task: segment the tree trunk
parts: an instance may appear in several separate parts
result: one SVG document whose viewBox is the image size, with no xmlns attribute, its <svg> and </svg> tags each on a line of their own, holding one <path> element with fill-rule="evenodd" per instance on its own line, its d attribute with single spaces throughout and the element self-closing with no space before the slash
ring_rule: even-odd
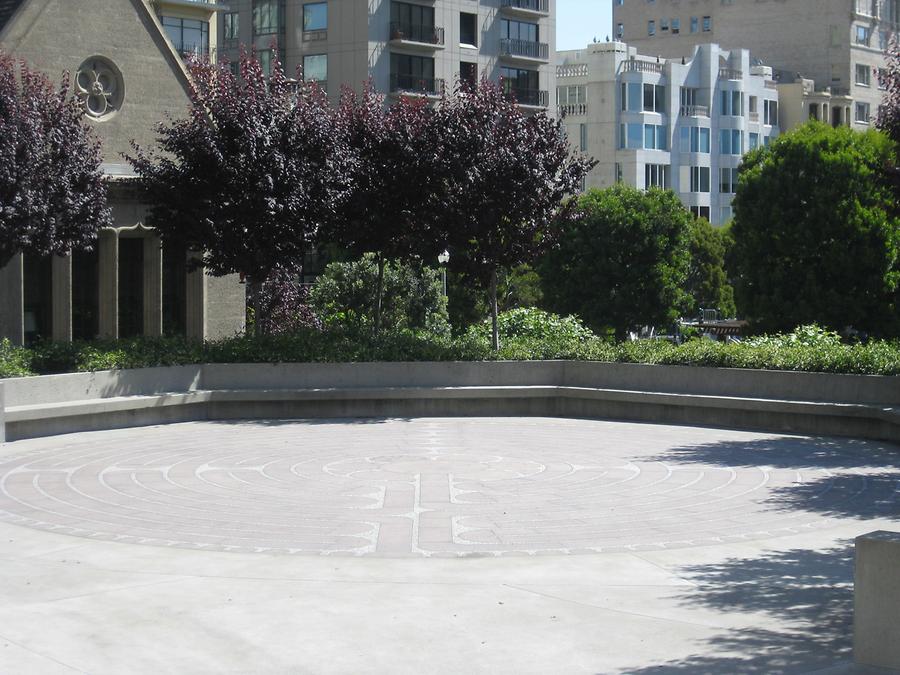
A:
<svg viewBox="0 0 900 675">
<path fill-rule="evenodd" d="M 374 323 L 374 331 L 376 336 L 379 335 L 381 327 L 383 296 L 384 277 L 385 261 L 383 255 L 379 252 L 377 256 L 378 272 L 376 290 L 376 301 Z"/>
<path fill-rule="evenodd" d="M 498 280 L 496 267 L 492 270 L 490 286 L 490 301 L 492 325 L 492 347 L 495 352 L 499 351 L 500 347 L 498 327 L 498 316 L 497 293 Z"/>
</svg>

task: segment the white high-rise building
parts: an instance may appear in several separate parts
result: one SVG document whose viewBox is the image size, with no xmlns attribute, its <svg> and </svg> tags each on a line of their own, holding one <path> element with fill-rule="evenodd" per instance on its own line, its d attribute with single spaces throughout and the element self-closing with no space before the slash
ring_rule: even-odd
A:
<svg viewBox="0 0 900 675">
<path fill-rule="evenodd" d="M 558 52 L 557 114 L 563 116 L 570 144 L 600 162 L 587 177 L 586 187 L 607 187 L 619 181 L 643 189 L 655 186 L 674 190 L 693 213 L 717 225 L 731 220 L 731 203 L 737 179 L 737 169 L 744 154 L 778 135 L 778 92 L 769 67 L 751 65 L 750 54 L 745 50 L 726 51 L 714 44 L 698 45 L 691 57 L 671 59 L 639 55 L 635 48 L 620 42 L 595 43 L 582 50 Z"/>
</svg>

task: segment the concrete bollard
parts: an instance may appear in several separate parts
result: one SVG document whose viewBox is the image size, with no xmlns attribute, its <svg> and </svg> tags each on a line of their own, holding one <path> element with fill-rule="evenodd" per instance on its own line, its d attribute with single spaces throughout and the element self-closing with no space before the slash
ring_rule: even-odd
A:
<svg viewBox="0 0 900 675">
<path fill-rule="evenodd" d="M 855 538 L 854 643 L 854 659 L 859 664 L 900 670 L 900 532 L 876 531 Z"/>
<path fill-rule="evenodd" d="M 2 381 L 0 381 L 0 443 L 5 443 L 5 415 L 4 392 L 4 385 Z"/>
</svg>

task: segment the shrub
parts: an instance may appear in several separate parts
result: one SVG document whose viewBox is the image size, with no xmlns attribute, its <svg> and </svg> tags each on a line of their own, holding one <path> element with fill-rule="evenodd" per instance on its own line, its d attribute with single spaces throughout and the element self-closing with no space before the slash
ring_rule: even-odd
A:
<svg viewBox="0 0 900 675">
<path fill-rule="evenodd" d="M 355 334 L 370 332 L 374 326 L 377 280 L 377 265 L 373 254 L 367 254 L 357 261 L 331 263 L 317 279 L 309 295 L 309 302 L 325 326 L 334 329 L 348 330 Z M 436 270 L 426 267 L 418 268 L 390 260 L 385 266 L 381 327 L 390 332 L 399 329 L 420 330 L 449 337 L 450 330 L 440 276 Z"/>
<path fill-rule="evenodd" d="M 597 337 L 575 316 L 564 317 L 533 307 L 512 309 L 498 314 L 498 331 L 502 340 L 516 339 L 561 342 L 572 341 L 583 342 Z M 469 332 L 479 337 L 488 337 L 492 331 L 489 319 L 470 327 Z"/>
<path fill-rule="evenodd" d="M 34 374 L 30 367 L 31 355 L 29 351 L 23 348 L 15 347 L 11 344 L 9 339 L 0 339 L 0 378 L 22 377 Z"/>
</svg>

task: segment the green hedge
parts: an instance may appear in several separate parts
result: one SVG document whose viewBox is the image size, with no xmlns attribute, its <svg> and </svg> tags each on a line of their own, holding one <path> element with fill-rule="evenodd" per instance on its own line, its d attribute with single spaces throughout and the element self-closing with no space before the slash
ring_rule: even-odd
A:
<svg viewBox="0 0 900 675">
<path fill-rule="evenodd" d="M 0 341 L 0 378 L 38 374 L 205 363 L 339 362 L 368 361 L 530 360 L 560 359 L 841 373 L 900 375 L 900 342 L 876 342 L 860 345 L 790 343 L 776 340 L 757 343 L 717 343 L 706 340 L 693 340 L 679 346 L 663 341 L 643 341 L 615 344 L 596 338 L 545 339 L 526 335 L 515 335 L 504 340 L 498 355 L 491 352 L 488 338 L 474 331 L 457 338 L 441 337 L 422 332 L 400 331 L 385 333 L 377 338 L 346 332 L 310 330 L 291 335 L 262 337 L 240 337 L 203 343 L 174 338 L 39 344 L 29 349 L 11 347 L 8 342 Z"/>
</svg>

